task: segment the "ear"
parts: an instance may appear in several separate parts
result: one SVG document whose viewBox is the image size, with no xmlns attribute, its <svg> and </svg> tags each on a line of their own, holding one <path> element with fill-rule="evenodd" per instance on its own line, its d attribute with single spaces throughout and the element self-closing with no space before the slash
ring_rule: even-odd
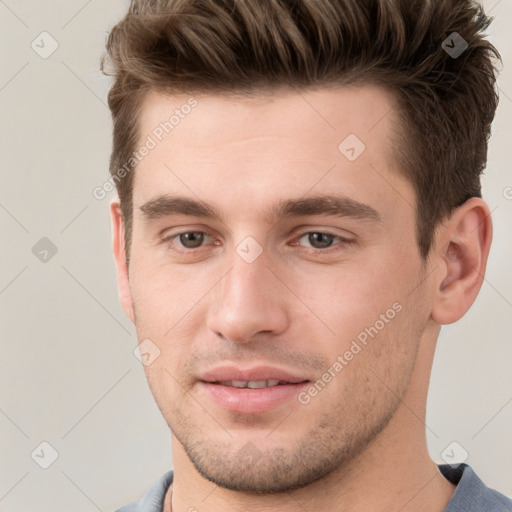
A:
<svg viewBox="0 0 512 512">
<path fill-rule="evenodd" d="M 436 233 L 435 250 L 433 266 L 437 268 L 433 303 L 432 318 L 440 324 L 450 324 L 460 319 L 470 308 L 477 296 L 483 282 L 492 238 L 492 223 L 490 211 L 486 203 L 480 198 L 472 198 L 455 210 L 449 219 L 443 223 Z"/>
<path fill-rule="evenodd" d="M 118 198 L 114 198 L 111 202 L 110 209 L 112 232 L 112 242 L 113 254 L 117 270 L 118 289 L 120 301 L 124 311 L 128 318 L 134 323 L 134 313 L 133 304 L 129 282 L 129 274 L 126 261 L 125 246 L 125 236 L 124 227 L 120 205 Z"/>
</svg>

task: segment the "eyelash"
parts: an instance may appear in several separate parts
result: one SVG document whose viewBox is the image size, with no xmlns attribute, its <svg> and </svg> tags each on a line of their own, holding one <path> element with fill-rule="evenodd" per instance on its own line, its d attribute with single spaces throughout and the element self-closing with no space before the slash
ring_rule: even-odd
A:
<svg viewBox="0 0 512 512">
<path fill-rule="evenodd" d="M 321 231 L 306 231 L 294 238 L 299 241 L 305 236 L 312 234 L 319 234 L 324 236 L 331 237 L 335 240 L 338 239 L 338 244 L 327 247 L 323 249 L 308 247 L 304 247 L 308 252 L 316 254 L 322 253 L 324 254 L 339 250 L 354 243 L 354 241 L 332 233 Z M 170 249 L 178 253 L 185 254 L 191 254 L 206 246 L 202 245 L 196 248 L 188 248 L 181 246 L 180 250 L 173 247 L 173 240 L 178 239 L 181 235 L 193 233 L 196 234 L 202 234 L 210 238 L 214 238 L 204 231 L 184 231 L 172 235 L 163 239 L 163 242 L 167 243 Z M 298 242 L 291 244 L 294 246 L 299 246 Z"/>
</svg>

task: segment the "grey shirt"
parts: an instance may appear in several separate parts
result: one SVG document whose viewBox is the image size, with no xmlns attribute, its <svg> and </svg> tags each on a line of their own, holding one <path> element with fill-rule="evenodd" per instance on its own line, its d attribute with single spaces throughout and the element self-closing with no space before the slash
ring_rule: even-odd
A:
<svg viewBox="0 0 512 512">
<path fill-rule="evenodd" d="M 500 493 L 487 487 L 475 473 L 471 467 L 466 464 L 460 464 L 453 467 L 449 465 L 438 465 L 439 469 L 445 478 L 457 486 L 453 495 L 444 512 L 512 512 L 512 500 Z M 165 495 L 173 479 L 173 470 L 164 474 L 148 491 L 141 500 L 121 508 L 115 512 L 163 512 L 163 506 Z"/>
</svg>

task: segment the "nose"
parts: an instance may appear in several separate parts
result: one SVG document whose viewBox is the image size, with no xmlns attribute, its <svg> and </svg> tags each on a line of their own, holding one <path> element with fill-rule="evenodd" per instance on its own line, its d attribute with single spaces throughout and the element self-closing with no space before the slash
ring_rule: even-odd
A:
<svg viewBox="0 0 512 512">
<path fill-rule="evenodd" d="M 245 261 L 235 253 L 231 261 L 231 269 L 216 287 L 211 297 L 207 320 L 207 325 L 210 330 L 219 336 L 234 343 L 245 343 L 252 340 L 257 334 L 278 335 L 287 329 L 289 319 L 283 291 L 283 286 L 268 267 L 264 254 L 250 264 Z"/>
</svg>

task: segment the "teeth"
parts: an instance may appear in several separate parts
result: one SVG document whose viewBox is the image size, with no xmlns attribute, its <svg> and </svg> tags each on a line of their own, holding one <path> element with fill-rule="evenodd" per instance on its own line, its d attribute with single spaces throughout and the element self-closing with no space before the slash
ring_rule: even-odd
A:
<svg viewBox="0 0 512 512">
<path fill-rule="evenodd" d="M 238 388 L 243 388 L 247 387 L 247 382 L 245 381 L 232 381 L 229 383 L 230 382 L 223 384 L 226 385 L 227 385 Z"/>
<path fill-rule="evenodd" d="M 267 385 L 267 381 L 250 381 L 247 383 L 247 387 L 253 389 L 268 387 Z"/>
<path fill-rule="evenodd" d="M 223 381 L 219 383 L 226 386 L 238 388 L 247 388 L 256 389 L 268 387 L 272 387 L 278 385 L 282 381 L 271 379 L 267 380 L 259 381 L 236 381 L 238 380 L 230 381 Z"/>
</svg>

